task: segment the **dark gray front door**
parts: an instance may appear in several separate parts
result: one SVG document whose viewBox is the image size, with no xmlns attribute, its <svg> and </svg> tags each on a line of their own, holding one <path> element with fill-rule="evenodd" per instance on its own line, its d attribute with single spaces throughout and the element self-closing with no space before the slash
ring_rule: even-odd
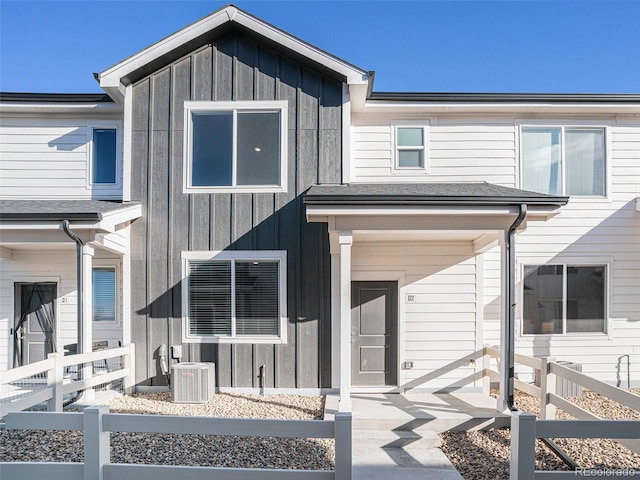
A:
<svg viewBox="0 0 640 480">
<path fill-rule="evenodd" d="M 32 363 L 46 359 L 48 354 L 56 351 L 56 341 L 55 337 L 56 327 L 55 302 L 57 295 L 57 287 L 55 283 L 15 283 L 16 313 L 13 331 L 14 353 L 13 363 L 15 367 Z"/>
<path fill-rule="evenodd" d="M 351 331 L 352 353 L 352 385 L 373 386 L 397 385 L 397 282 L 377 281 L 367 281 L 363 282 L 352 282 L 352 327 Z"/>
</svg>

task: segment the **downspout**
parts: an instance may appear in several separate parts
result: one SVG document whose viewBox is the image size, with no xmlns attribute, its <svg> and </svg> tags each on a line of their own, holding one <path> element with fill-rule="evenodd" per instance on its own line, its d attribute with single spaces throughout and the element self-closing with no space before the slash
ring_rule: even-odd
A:
<svg viewBox="0 0 640 480">
<path fill-rule="evenodd" d="M 83 319 L 84 305 L 82 292 L 84 291 L 84 285 L 82 259 L 82 249 L 86 244 L 74 233 L 70 229 L 69 221 L 65 219 L 62 223 L 62 228 L 67 236 L 73 240 L 76 244 L 77 258 L 77 335 L 77 354 L 85 353 L 82 342 L 84 329 L 83 326 Z"/>
<path fill-rule="evenodd" d="M 515 309 L 516 305 L 515 294 L 515 233 L 526 217 L 527 211 L 527 204 L 519 204 L 519 213 L 516 219 L 507 232 L 505 247 L 507 251 L 507 266 L 506 270 L 507 302 L 508 307 L 507 316 L 505 353 L 505 357 L 508 363 L 504 366 L 507 370 L 508 374 L 507 379 L 507 391 L 506 399 L 507 407 L 512 411 L 516 410 L 514 403 L 515 352 Z"/>
</svg>

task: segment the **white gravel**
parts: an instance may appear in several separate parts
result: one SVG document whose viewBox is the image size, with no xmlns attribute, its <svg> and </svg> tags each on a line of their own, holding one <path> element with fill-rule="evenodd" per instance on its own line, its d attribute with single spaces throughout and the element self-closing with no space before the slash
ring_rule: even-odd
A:
<svg viewBox="0 0 640 480">
<path fill-rule="evenodd" d="M 441 435 L 443 439 L 442 450 L 466 480 L 509 480 L 510 429 L 504 428 L 487 431 L 473 431 L 460 433 L 448 432 Z M 610 439 L 553 439 L 561 448 L 582 467 L 603 470 L 622 470 L 627 469 L 635 471 L 640 475 L 640 456 Z M 585 390 L 582 396 L 568 399 L 579 406 L 605 419 L 640 419 L 640 412 L 621 405 L 607 398 Z M 540 441 L 536 442 L 536 470 L 570 470 Z M 539 415 L 539 399 L 516 391 L 515 401 L 517 409 Z M 568 415 L 558 409 L 556 419 L 573 419 Z M 632 393 L 640 394 L 640 389 L 631 389 Z"/>
<path fill-rule="evenodd" d="M 329 439 L 294 439 L 263 437 L 251 437 L 126 433 L 111 433 L 111 463 L 122 463 L 215 466 L 235 468 L 251 468 L 316 469 L 330 470 L 334 468 L 334 441 Z M 156 393 L 120 397 L 110 401 L 111 412 L 224 417 L 294 419 L 322 419 L 325 398 L 294 395 L 256 395 L 218 394 L 206 404 L 175 404 L 170 401 L 170 393 Z M 0 461 L 50 461 L 83 462 L 83 451 L 82 432 L 19 431 L 0 431 Z"/>
</svg>

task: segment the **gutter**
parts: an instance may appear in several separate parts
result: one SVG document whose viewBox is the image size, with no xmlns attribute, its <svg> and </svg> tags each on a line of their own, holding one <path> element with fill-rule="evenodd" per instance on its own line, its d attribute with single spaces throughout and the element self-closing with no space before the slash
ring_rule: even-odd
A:
<svg viewBox="0 0 640 480">
<path fill-rule="evenodd" d="M 501 345 L 502 357 L 501 359 L 503 367 L 501 373 L 501 384 L 506 387 L 506 393 L 504 400 L 508 409 L 512 411 L 516 410 L 514 403 L 515 344 L 515 247 L 514 243 L 516 231 L 525 219 L 527 212 L 527 204 L 523 203 L 519 205 L 519 213 L 517 217 L 505 234 L 505 257 L 506 263 L 505 274 L 506 296 L 505 300 L 506 312 L 506 322 L 503 339 L 505 345 Z"/>
<path fill-rule="evenodd" d="M 69 219 L 64 219 L 61 226 L 66 235 L 76 243 L 77 267 L 77 351 L 78 354 L 84 353 L 84 342 L 82 341 L 84 336 L 83 318 L 84 312 L 84 302 L 83 298 L 84 284 L 82 258 L 82 250 L 85 244 L 70 228 Z"/>
</svg>

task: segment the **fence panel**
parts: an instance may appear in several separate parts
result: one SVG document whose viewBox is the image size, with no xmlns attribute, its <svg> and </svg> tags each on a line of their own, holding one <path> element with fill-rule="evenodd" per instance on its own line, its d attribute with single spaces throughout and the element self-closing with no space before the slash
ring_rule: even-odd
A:
<svg viewBox="0 0 640 480">
<path fill-rule="evenodd" d="M 5 480 L 21 480 L 25 478 L 38 478 L 74 480 L 78 479 L 93 480 L 147 480 L 172 480 L 176 478 L 234 480 L 277 480 L 281 479 L 322 480 L 352 480 L 352 417 L 350 412 L 336 413 L 334 421 L 212 418 L 208 417 L 182 417 L 158 415 L 109 414 L 106 405 L 84 408 L 83 413 L 23 412 L 12 412 L 7 415 L 6 429 L 65 430 L 84 430 L 84 463 L 66 463 L 22 462 L 0 463 L 0 479 Z M 110 431 L 125 432 L 194 434 L 297 438 L 335 438 L 335 471 L 317 470 L 247 469 L 212 467 L 110 464 Z"/>
</svg>

